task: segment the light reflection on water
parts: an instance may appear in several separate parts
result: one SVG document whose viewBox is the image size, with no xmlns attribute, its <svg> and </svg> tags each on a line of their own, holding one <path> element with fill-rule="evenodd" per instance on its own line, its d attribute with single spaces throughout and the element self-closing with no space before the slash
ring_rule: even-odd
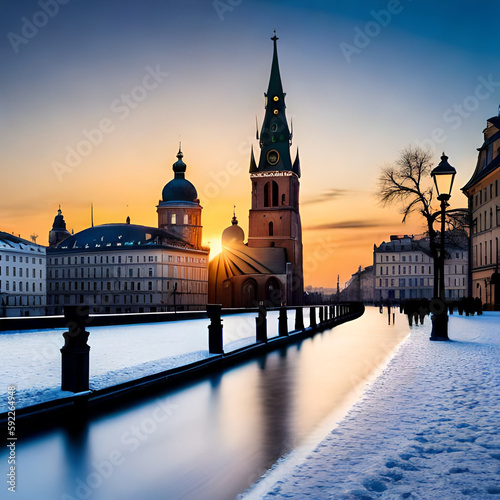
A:
<svg viewBox="0 0 500 500">
<path fill-rule="evenodd" d="M 368 308 L 362 318 L 319 334 L 298 344 L 233 368 L 222 374 L 214 374 L 189 386 L 95 419 L 84 430 L 72 435 L 64 430 L 54 430 L 40 437 L 26 438 L 18 443 L 18 499 L 47 498 L 90 498 L 94 500 L 163 499 L 219 499 L 232 498 L 246 489 L 280 457 L 304 442 L 325 417 L 346 400 L 358 384 L 366 379 L 409 331 L 405 317 L 396 314 L 396 324 L 387 325 L 387 313 L 381 314 L 374 308 Z"/>
</svg>

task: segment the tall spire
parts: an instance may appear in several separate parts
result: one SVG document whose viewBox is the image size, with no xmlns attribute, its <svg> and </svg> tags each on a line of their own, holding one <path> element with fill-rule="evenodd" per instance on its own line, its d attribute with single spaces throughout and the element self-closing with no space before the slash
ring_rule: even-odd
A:
<svg viewBox="0 0 500 500">
<path fill-rule="evenodd" d="M 269 82 L 267 95 L 270 97 L 275 95 L 279 95 L 283 94 L 283 91 L 279 67 L 277 49 L 277 40 L 279 39 L 276 35 L 276 30 L 274 30 L 274 35 L 271 39 L 273 42 L 273 58 L 272 62 L 271 73 Z"/>
<path fill-rule="evenodd" d="M 279 67 L 277 49 L 277 42 L 278 38 L 275 31 L 274 35 L 271 39 L 273 42 L 273 56 L 267 93 L 265 93 L 266 100 L 265 105 L 265 115 L 261 130 L 259 143 L 261 148 L 260 158 L 257 171 L 280 171 L 287 170 L 292 171 L 292 164 L 290 154 L 290 142 L 291 136 L 285 113 L 285 98 L 286 94 L 283 91 Z"/>
</svg>

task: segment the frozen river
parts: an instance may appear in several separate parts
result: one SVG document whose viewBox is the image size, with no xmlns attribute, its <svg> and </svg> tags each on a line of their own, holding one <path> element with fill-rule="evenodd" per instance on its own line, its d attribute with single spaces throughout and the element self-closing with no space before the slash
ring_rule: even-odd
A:
<svg viewBox="0 0 500 500">
<path fill-rule="evenodd" d="M 387 313 L 381 314 L 374 308 L 368 308 L 361 318 L 326 331 L 300 343 L 245 363 L 224 372 L 211 375 L 176 390 L 163 392 L 153 398 L 92 419 L 80 434 L 70 435 L 63 429 L 55 429 L 38 436 L 26 437 L 17 443 L 18 499 L 44 498 L 122 500 L 142 498 L 159 499 L 230 499 L 248 488 L 281 457 L 315 439 L 323 426 L 330 428 L 359 394 L 367 380 L 410 332 L 406 318 L 396 313 L 396 323 L 388 325 Z M 245 319 L 233 317 L 224 321 L 225 332 L 229 334 L 229 323 L 233 321 L 233 331 Z M 124 336 L 117 327 L 115 343 L 117 349 L 125 343 Z M 94 328 L 89 342 L 93 350 L 99 349 Z M 199 350 L 206 350 L 206 333 L 202 345 Z M 0 459 L 6 462 L 3 450 Z M 110 352 L 109 363 L 115 357 Z M 239 341 L 228 338 L 227 342 Z"/>
</svg>

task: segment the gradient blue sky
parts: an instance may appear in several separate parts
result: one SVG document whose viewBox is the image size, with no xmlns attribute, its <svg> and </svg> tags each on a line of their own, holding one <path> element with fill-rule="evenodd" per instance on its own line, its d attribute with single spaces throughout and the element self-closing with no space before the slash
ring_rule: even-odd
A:
<svg viewBox="0 0 500 500">
<path fill-rule="evenodd" d="M 60 202 L 69 228 L 80 231 L 89 225 L 89 203 L 94 202 L 96 223 L 123 222 L 128 214 L 134 223 L 156 225 L 156 206 L 163 186 L 172 176 L 171 168 L 181 137 L 188 178 L 196 185 L 204 210 L 204 237 L 217 253 L 221 231 L 230 223 L 233 203 L 245 233 L 250 202 L 249 149 L 255 138 L 255 114 L 261 125 L 272 54 L 271 35 L 276 28 L 282 80 L 287 96 L 287 116 L 294 121 L 294 150 L 299 146 L 302 166 L 301 193 L 306 285 L 335 286 L 337 272 L 344 282 L 357 267 L 371 264 L 373 245 L 394 234 L 421 232 L 418 217 L 401 226 L 397 210 L 378 207 L 374 195 L 379 167 L 394 161 L 404 146 L 420 144 L 434 135 L 440 140 L 432 142 L 436 164 L 443 149 L 458 172 L 452 204 L 465 207 L 466 201 L 459 189 L 472 174 L 486 119 L 497 114 L 500 97 L 500 60 L 497 34 L 500 4 L 491 0 L 480 3 L 449 1 L 288 1 L 228 0 L 214 1 L 106 0 L 70 0 L 33 35 L 16 45 L 13 34 L 21 36 L 26 20 L 44 22 L 40 1 L 2 0 L 0 20 L 0 133 L 2 181 L 0 188 L 0 229 L 27 237 L 34 232 L 44 244 Z M 64 163 L 68 148 L 75 148 L 84 138 L 83 131 L 95 128 L 106 118 L 113 128 L 78 166 L 58 177 L 53 163 Z M 144 80 L 148 66 L 169 74 L 132 110 L 118 112 L 116 103 Z M 355 34 L 368 31 L 370 35 L 348 61 L 341 44 L 355 45 Z M 386 26 L 373 24 L 377 13 L 393 9 Z M 474 97 L 482 79 L 491 82 L 479 90 L 480 100 Z"/>
</svg>

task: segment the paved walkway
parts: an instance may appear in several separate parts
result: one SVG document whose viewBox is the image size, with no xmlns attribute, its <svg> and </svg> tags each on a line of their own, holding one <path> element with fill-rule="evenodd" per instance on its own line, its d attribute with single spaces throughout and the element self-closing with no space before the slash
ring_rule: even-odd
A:
<svg viewBox="0 0 500 500">
<path fill-rule="evenodd" d="M 427 317 L 425 325 L 412 328 L 410 336 L 383 373 L 338 426 L 302 463 L 275 482 L 276 473 L 262 480 L 268 492 L 263 495 L 252 491 L 246 498 L 287 499 L 415 499 L 477 499 L 500 498 L 500 394 L 499 390 L 500 342 L 500 313 L 491 312 L 479 317 L 464 317 L 454 316 L 450 318 L 450 336 L 453 342 L 429 342 L 430 322 Z"/>
</svg>

